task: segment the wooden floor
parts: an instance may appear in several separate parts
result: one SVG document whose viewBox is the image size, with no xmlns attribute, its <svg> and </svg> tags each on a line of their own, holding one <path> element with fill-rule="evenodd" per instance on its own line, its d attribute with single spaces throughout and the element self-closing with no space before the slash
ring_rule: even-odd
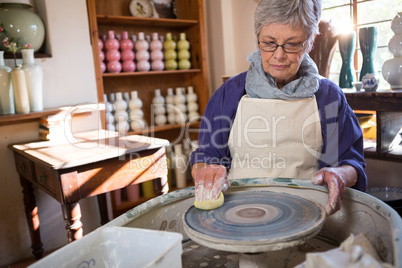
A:
<svg viewBox="0 0 402 268">
<path fill-rule="evenodd" d="M 35 258 L 33 256 L 27 259 L 10 265 L 0 266 L 0 268 L 25 268 L 32 264 L 36 262 Z M 44 257 L 48 255 L 54 251 L 55 250 L 49 252 L 45 252 L 43 255 L 43 257 Z"/>
</svg>

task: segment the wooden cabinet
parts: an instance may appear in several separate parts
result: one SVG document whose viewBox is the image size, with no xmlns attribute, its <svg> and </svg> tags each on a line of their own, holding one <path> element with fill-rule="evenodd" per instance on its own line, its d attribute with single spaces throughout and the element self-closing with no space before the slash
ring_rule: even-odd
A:
<svg viewBox="0 0 402 268">
<path fill-rule="evenodd" d="M 134 90 L 138 91 L 139 98 L 143 101 L 144 118 L 149 126 L 145 132 L 158 137 L 176 140 L 181 134 L 184 126 L 180 125 L 152 126 L 151 103 L 155 89 L 160 89 L 163 96 L 166 96 L 168 88 L 184 87 L 193 86 L 198 96 L 200 114 L 203 114 L 210 95 L 208 74 L 203 0 L 175 0 L 178 19 L 152 18 L 140 18 L 131 16 L 129 9 L 129 0 L 87 0 L 94 60 L 96 75 L 98 99 L 99 103 L 104 103 L 104 93 L 109 94 L 113 92 L 130 92 Z M 136 72 L 126 73 L 101 73 L 98 43 L 98 37 L 112 30 L 119 34 L 123 31 L 128 31 L 129 36 L 136 35 L 140 32 L 150 35 L 154 32 L 164 36 L 169 32 L 178 37 L 181 32 L 185 33 L 190 43 L 191 69 L 187 70 Z"/>
<path fill-rule="evenodd" d="M 167 139 L 173 143 L 179 143 L 184 138 L 197 139 L 199 122 L 189 122 L 183 125 L 152 126 L 151 104 L 155 89 L 160 89 L 163 96 L 167 95 L 167 88 L 187 87 L 192 86 L 198 96 L 199 112 L 203 114 L 210 96 L 206 47 L 206 38 L 203 0 L 175 0 L 177 15 L 177 19 L 156 18 L 142 18 L 130 16 L 129 7 L 130 0 L 87 0 L 91 39 L 96 77 L 98 101 L 104 104 L 104 94 L 138 91 L 139 98 L 143 101 L 144 118 L 148 125 L 148 129 L 140 133 L 131 132 L 128 134 L 140 134 Z M 120 73 L 101 73 L 98 40 L 101 35 L 107 34 L 109 30 L 113 30 L 116 34 L 120 34 L 124 31 L 128 31 L 129 36 L 136 35 L 140 32 L 150 35 L 155 32 L 166 37 L 166 33 L 170 33 L 179 39 L 180 33 L 184 32 L 190 44 L 191 63 L 192 67 L 188 70 L 159 71 Z M 150 198 L 141 197 L 137 202 L 130 202 L 122 200 L 121 204 L 117 206 L 113 203 L 114 217 Z M 106 123 L 103 115 L 103 126 L 105 129 Z"/>
<path fill-rule="evenodd" d="M 402 120 L 402 90 L 396 90 L 398 91 L 393 91 L 369 93 L 365 92 L 349 93 L 345 93 L 348 102 L 352 109 L 357 113 L 364 113 L 367 111 L 372 111 L 375 113 L 376 123 L 376 139 L 375 146 L 365 150 L 365 157 L 383 160 L 395 161 L 402 162 L 402 146 L 401 142 Z"/>
</svg>

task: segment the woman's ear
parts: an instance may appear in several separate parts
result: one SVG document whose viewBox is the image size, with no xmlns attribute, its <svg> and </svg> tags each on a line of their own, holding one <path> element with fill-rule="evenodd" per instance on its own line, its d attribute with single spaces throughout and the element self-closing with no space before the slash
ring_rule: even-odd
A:
<svg viewBox="0 0 402 268">
<path fill-rule="evenodd" d="M 314 46 L 315 39 L 317 35 L 318 34 L 314 34 L 314 36 L 311 41 L 311 45 L 309 47 L 309 51 L 306 53 L 309 53 L 313 50 Z"/>
</svg>

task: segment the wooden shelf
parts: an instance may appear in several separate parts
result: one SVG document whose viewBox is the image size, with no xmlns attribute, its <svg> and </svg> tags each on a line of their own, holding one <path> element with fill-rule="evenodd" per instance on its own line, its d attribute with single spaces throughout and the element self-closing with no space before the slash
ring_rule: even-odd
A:
<svg viewBox="0 0 402 268">
<path fill-rule="evenodd" d="M 56 114 L 63 110 L 59 109 L 61 108 L 57 108 L 53 109 L 49 109 L 39 112 L 35 112 L 24 114 L 4 115 L 0 115 L 0 126 L 16 124 L 29 122 L 36 121 L 40 118 L 44 116 Z"/>
<path fill-rule="evenodd" d="M 402 124 L 402 90 L 388 90 L 390 91 L 374 92 L 364 92 L 344 93 L 349 104 L 355 113 L 365 113 L 376 114 L 376 139 L 375 146 L 365 149 L 365 157 L 375 159 L 400 162 L 402 161 L 402 146 L 397 146 L 391 145 L 401 130 Z"/>
<path fill-rule="evenodd" d="M 50 54 L 42 53 L 34 53 L 34 58 L 50 58 L 51 56 Z M 14 57 L 12 53 L 6 52 L 4 54 L 4 59 L 14 59 Z M 16 56 L 17 59 L 21 59 L 22 57 L 21 53 L 17 53 Z"/>
<path fill-rule="evenodd" d="M 190 27 L 198 24 L 197 20 L 172 19 L 156 18 L 144 18 L 124 16 L 104 15 L 100 14 L 96 16 L 98 24 L 103 25 L 115 25 L 119 26 L 124 25 L 136 26 L 159 27 Z"/>
<path fill-rule="evenodd" d="M 0 126 L 17 124 L 38 121 L 41 117 L 50 115 L 54 115 L 59 113 L 68 111 L 72 116 L 84 116 L 91 113 L 86 111 L 90 110 L 93 111 L 98 109 L 98 104 L 78 104 L 80 105 L 62 107 L 56 108 L 48 109 L 38 112 L 34 112 L 23 114 L 4 115 L 0 115 Z"/>
<path fill-rule="evenodd" d="M 116 77 L 135 76 L 139 76 L 156 75 L 177 74 L 194 73 L 198 73 L 202 71 L 199 69 L 190 69 L 188 70 L 176 70 L 168 71 L 170 70 L 160 71 L 138 72 L 131 72 L 111 73 L 104 73 L 102 74 L 103 78 L 112 77 Z"/>
<path fill-rule="evenodd" d="M 363 92 L 345 93 L 348 103 L 352 108 L 354 110 L 384 111 L 402 111 L 402 90 L 388 90 L 390 91 L 376 92 Z"/>
</svg>

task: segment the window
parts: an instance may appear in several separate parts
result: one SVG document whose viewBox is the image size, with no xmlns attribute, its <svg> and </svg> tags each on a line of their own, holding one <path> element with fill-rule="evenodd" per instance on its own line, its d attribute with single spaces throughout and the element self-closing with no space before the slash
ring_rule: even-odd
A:
<svg viewBox="0 0 402 268">
<path fill-rule="evenodd" d="M 394 34 L 390 27 L 391 21 L 396 15 L 398 11 L 402 11 L 402 0 L 323 0 L 323 6 L 322 19 L 330 19 L 340 32 L 352 29 L 356 32 L 356 49 L 354 59 L 354 65 L 356 72 L 356 76 L 358 79 L 362 64 L 362 56 L 360 51 L 358 34 L 359 28 L 377 25 L 378 29 L 377 46 L 375 57 L 375 64 L 377 76 L 380 80 L 380 89 L 390 89 L 389 85 L 384 79 L 381 72 L 383 63 L 394 56 L 388 51 L 388 43 Z M 342 63 L 338 45 L 336 45 L 336 50 L 331 63 L 329 79 L 339 84 L 339 75 Z"/>
</svg>

